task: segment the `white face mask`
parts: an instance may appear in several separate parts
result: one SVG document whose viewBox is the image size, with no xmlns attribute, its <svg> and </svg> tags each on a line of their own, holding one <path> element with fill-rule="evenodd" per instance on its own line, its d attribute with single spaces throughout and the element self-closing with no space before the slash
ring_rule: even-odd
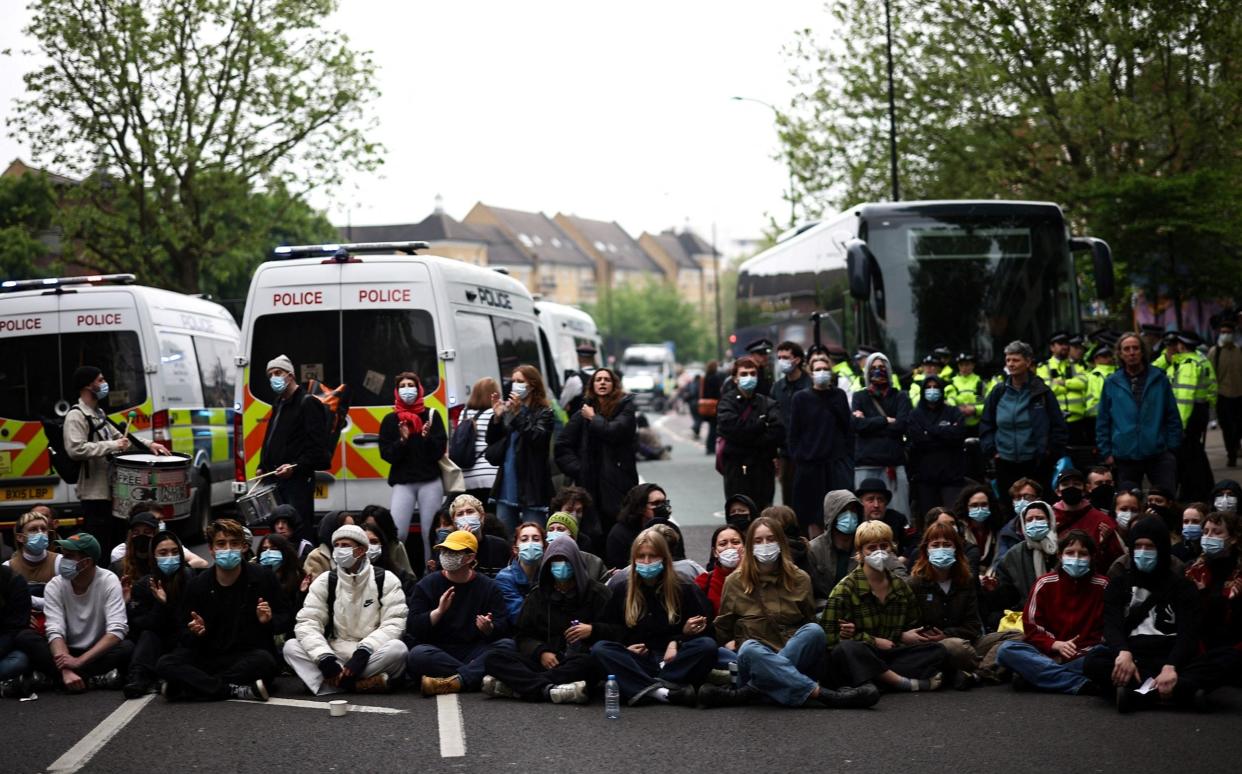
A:
<svg viewBox="0 0 1242 774">
<path fill-rule="evenodd" d="M 366 554 L 368 561 L 375 562 L 380 558 L 382 551 L 382 545 L 370 545 L 367 550 Z"/>
<path fill-rule="evenodd" d="M 730 569 L 736 568 L 740 561 L 740 552 L 735 548 L 729 548 L 718 552 L 717 559 L 721 566 Z"/>
<path fill-rule="evenodd" d="M 1237 497 L 1230 495 L 1219 495 L 1214 500 L 1214 506 L 1216 511 L 1231 511 L 1236 512 L 1238 501 Z"/>
<path fill-rule="evenodd" d="M 884 569 L 889 557 L 888 551 L 879 550 L 871 553 L 864 558 L 865 563 L 873 569 L 879 571 Z"/>
<path fill-rule="evenodd" d="M 357 562 L 357 558 L 354 554 L 355 549 L 348 547 L 335 547 L 333 550 L 333 560 L 336 565 L 342 569 L 347 570 L 352 569 Z"/>
<path fill-rule="evenodd" d="M 1130 510 L 1118 510 L 1115 519 L 1120 527 L 1127 529 L 1135 514 L 1135 512 Z"/>
<path fill-rule="evenodd" d="M 1234 339 L 1234 334 L 1230 333 L 1222 333 L 1218 335 L 1218 346 L 1226 346 L 1232 344 Z"/>
<path fill-rule="evenodd" d="M 770 564 L 776 561 L 781 552 L 780 545 L 774 542 L 770 543 L 755 544 L 753 548 L 753 553 L 757 560 L 762 564 Z"/>
</svg>

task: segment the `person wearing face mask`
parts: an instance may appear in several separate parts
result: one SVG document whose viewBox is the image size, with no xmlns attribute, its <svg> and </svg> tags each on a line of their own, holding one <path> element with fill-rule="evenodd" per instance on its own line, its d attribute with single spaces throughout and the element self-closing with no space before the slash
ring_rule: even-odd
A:
<svg viewBox="0 0 1242 774">
<path fill-rule="evenodd" d="M 1023 614 L 1023 640 L 1002 642 L 997 654 L 997 663 L 1015 673 L 1012 684 L 1015 691 L 1030 688 L 1066 694 L 1087 694 L 1097 689 L 1083 672 L 1084 657 L 1102 642 L 1104 599 L 1108 579 L 1093 572 L 1092 556 L 1096 550 L 1095 540 L 1085 531 L 1075 530 L 1063 536 L 1058 545 L 1060 560 L 1058 568 L 1039 577 L 1031 589 Z"/>
<path fill-rule="evenodd" d="M 1242 484 L 1232 479 L 1223 479 L 1216 482 L 1211 494 L 1212 500 L 1212 510 L 1226 512 L 1238 513 L 1239 497 L 1242 492 Z"/>
<path fill-rule="evenodd" d="M 302 533 L 302 519 L 293 506 L 286 504 L 280 504 L 273 511 L 269 519 L 273 533 L 282 537 L 295 547 L 297 562 L 300 567 L 317 545 L 310 541 L 299 537 Z"/>
<path fill-rule="evenodd" d="M 439 460 L 443 457 L 447 448 L 448 437 L 444 420 L 439 413 L 424 405 L 425 391 L 417 374 L 408 371 L 397 374 L 394 392 L 394 410 L 381 421 L 379 432 L 380 457 L 390 464 L 388 483 L 392 490 L 390 510 L 398 538 L 402 540 L 408 536 L 411 521 L 416 507 L 419 514 L 424 556 L 430 556 L 432 522 L 444 496 Z"/>
<path fill-rule="evenodd" d="M 1216 412 L 1226 454 L 1228 467 L 1236 467 L 1239 449 L 1242 444 L 1242 350 L 1239 346 L 1236 331 L 1236 325 L 1230 318 L 1219 323 L 1216 344 L 1207 352 L 1207 359 L 1214 369 L 1217 381 Z"/>
<path fill-rule="evenodd" d="M 368 557 L 370 542 L 366 533 L 360 526 L 346 525 L 337 529 L 332 536 L 334 570 L 320 575 L 312 583 L 294 626 L 295 638 L 284 642 L 284 658 L 312 695 L 323 695 L 344 692 L 373 693 L 387 692 L 389 685 L 404 673 L 408 654 L 402 636 L 406 628 L 408 608 L 399 579 L 372 564 Z"/>
<path fill-rule="evenodd" d="M 554 416 L 540 372 L 530 365 L 520 365 L 511 375 L 511 393 L 504 401 L 499 394 L 492 395 L 493 420 L 488 424 L 486 460 L 499 468 L 491 495 L 496 504 L 496 514 L 510 534 L 521 521 L 541 521 L 548 514 L 547 505 L 553 494 L 549 458 L 554 428 Z"/>
<path fill-rule="evenodd" d="M 160 531 L 150 539 L 150 547 L 152 568 L 132 584 L 128 609 L 129 638 L 136 643 L 123 688 L 126 698 L 135 698 L 156 691 L 156 666 L 159 658 L 173 649 L 176 644 L 179 625 L 177 615 L 186 587 L 196 572 L 185 559 L 183 544 L 173 532 Z"/>
<path fill-rule="evenodd" d="M 50 521 L 44 514 L 33 510 L 21 515 L 15 523 L 14 530 L 16 549 L 11 557 L 4 564 L 26 580 L 32 603 L 34 614 L 41 626 L 44 603 L 44 588 L 49 581 L 57 575 L 62 556 L 49 550 L 51 542 Z"/>
<path fill-rule="evenodd" d="M 744 534 L 752 521 L 760 515 L 760 511 L 753 500 L 745 494 L 734 494 L 727 497 L 724 506 L 725 522 Z"/>
<path fill-rule="evenodd" d="M 761 509 L 771 504 L 775 491 L 775 478 L 780 449 L 786 442 L 785 427 L 776 401 L 759 391 L 759 365 L 752 357 L 744 356 L 734 362 L 732 381 L 726 383 L 717 408 L 717 433 L 723 444 L 718 441 L 717 470 L 722 473 L 725 497 L 744 493 Z"/>
<path fill-rule="evenodd" d="M 310 578 L 303 571 L 295 550 L 292 545 L 284 536 L 274 533 L 265 536 L 260 540 L 257 555 L 253 561 L 271 570 L 275 575 L 284 598 L 284 606 L 290 613 L 287 630 L 275 632 L 274 641 L 278 650 L 283 647 L 284 642 L 293 638 L 293 618 L 301 608 L 310 584 Z"/>
<path fill-rule="evenodd" d="M 801 345 L 792 341 L 784 341 L 777 347 L 776 376 L 770 392 L 771 397 L 776 401 L 783 425 L 788 430 L 791 426 L 793 399 L 797 393 L 810 389 L 813 385 L 812 376 L 808 373 L 809 361 Z M 797 466 L 787 439 L 781 449 L 779 478 L 782 503 L 792 505 L 795 499 L 794 488 Z M 813 510 L 818 511 L 817 503 L 823 492 L 815 498 L 816 504 Z M 821 351 L 820 356 L 826 359 L 827 355 Z M 831 362 L 827 366 L 830 374 Z"/>
<path fill-rule="evenodd" d="M 939 521 L 928 526 L 921 541 L 918 555 L 910 574 L 910 586 L 921 608 L 921 627 L 917 633 L 929 642 L 939 642 L 947 651 L 950 666 L 953 670 L 952 683 L 958 690 L 965 690 L 981 683 L 977 673 L 981 659 L 974 646 L 983 633 L 975 582 L 965 550 L 965 542 L 954 526 Z"/>
<path fill-rule="evenodd" d="M 318 537 L 318 544 L 307 556 L 303 564 L 303 571 L 312 581 L 320 574 L 332 569 L 332 556 L 331 537 L 337 528 L 346 524 L 354 524 L 355 520 L 352 514 L 342 511 L 330 511 L 322 517 L 317 527 Z"/>
<path fill-rule="evenodd" d="M 919 623 L 922 613 L 920 605 L 907 582 L 886 569 L 895 548 L 892 531 L 883 521 L 866 521 L 856 530 L 855 541 L 859 566 L 848 574 L 833 590 L 818 621 L 825 631 L 830 652 L 830 674 L 835 685 L 859 686 L 872 682 L 887 690 L 905 692 L 937 690 L 942 684 L 948 653 L 944 646 L 927 638 Z"/>
<path fill-rule="evenodd" d="M 83 364 L 72 373 L 71 386 L 78 394 L 78 402 L 65 414 L 63 429 L 65 450 L 69 457 L 81 463 L 79 478 L 74 489 L 81 504 L 85 528 L 97 537 L 105 557 L 118 544 L 124 542 L 126 530 L 125 518 L 115 516 L 112 507 L 108 457 L 125 452 L 132 446 L 129 440 L 109 419 L 101 404 L 108 398 L 109 385 L 101 369 Z M 160 444 L 150 443 L 152 453 L 167 454 L 167 450 Z"/>
<path fill-rule="evenodd" d="M 848 402 L 844 392 L 836 386 L 836 379 L 828 355 L 816 351 L 809 360 L 811 389 L 798 391 L 792 396 L 787 427 L 787 451 L 797 468 L 792 484 L 792 499 L 782 499 L 797 512 L 800 529 L 812 540 L 823 532 L 822 504 L 824 496 L 830 491 L 850 487 L 853 482 L 852 472 L 854 448 L 853 425 Z"/>
<path fill-rule="evenodd" d="M 605 562 L 609 568 L 618 569 L 627 566 L 633 542 L 641 531 L 655 518 L 668 518 L 672 512 L 671 504 L 662 487 L 653 483 L 638 484 L 628 492 L 622 502 L 617 522 L 609 532 L 606 543 Z"/>
<path fill-rule="evenodd" d="M 382 570 L 397 578 L 408 603 L 412 597 L 414 589 L 419 579 L 411 572 L 397 565 L 394 559 L 395 551 L 386 531 L 373 523 L 368 522 L 361 525 L 367 535 L 369 543 L 366 552 L 367 559 L 373 568 Z M 296 609 L 301 609 L 299 604 Z"/>
<path fill-rule="evenodd" d="M 512 629 L 505 600 L 500 588 L 492 578 L 474 570 L 479 544 L 473 533 L 457 529 L 436 545 L 442 570 L 428 574 L 416 585 L 411 604 L 405 639 L 410 648 L 406 667 L 410 679 L 427 696 L 479 690 L 485 673 L 485 658 L 493 649 L 514 650 L 514 641 L 508 637 Z"/>
<path fill-rule="evenodd" d="M 1086 494 L 1093 507 L 1111 516 L 1115 491 L 1112 469 L 1106 466 L 1096 465 L 1087 469 L 1086 486 Z"/>
<path fill-rule="evenodd" d="M 1126 333 L 1119 338 L 1116 347 L 1123 366 L 1104 380 L 1097 413 L 1095 444 L 1104 465 L 1115 466 L 1117 479 L 1141 485 L 1145 476 L 1155 486 L 1174 491 L 1177 481 L 1177 452 L 1183 441 L 1182 423 L 1171 386 L 1164 372 L 1148 364 L 1147 348 L 1139 334 Z"/>
<path fill-rule="evenodd" d="M 1203 554 L 1185 570 L 1185 575 L 1195 586 L 1200 606 L 1199 647 L 1201 655 L 1198 667 L 1204 671 L 1213 670 L 1205 681 L 1208 685 L 1237 684 L 1242 676 L 1242 561 L 1239 545 L 1242 534 L 1242 523 L 1234 512 L 1213 511 L 1205 518 L 1202 542 Z"/>
<path fill-rule="evenodd" d="M 242 561 L 247 542 L 244 526 L 232 519 L 217 519 L 203 531 L 215 562 L 212 568 L 195 576 L 188 584 L 179 611 L 178 647 L 158 660 L 155 673 L 164 681 L 163 695 L 168 702 L 180 699 L 213 700 L 237 699 L 266 701 L 279 669 L 273 645 L 275 633 L 289 630 L 292 618 L 276 576 L 267 566 Z"/>
<path fill-rule="evenodd" d="M 910 514 L 910 509 L 904 440 L 911 410 L 911 404 L 906 394 L 891 385 L 892 365 L 885 355 L 877 352 L 867 357 L 864 370 L 867 380 L 867 388 L 854 392 L 852 399 L 852 423 L 855 434 L 854 471 L 854 483 L 856 488 L 868 479 L 881 479 L 891 493 L 890 507 L 903 514 Z"/>
<path fill-rule="evenodd" d="M 579 547 L 581 557 L 585 565 L 588 577 L 602 583 L 607 581 L 610 573 L 603 560 L 594 554 L 582 549 L 582 545 L 579 520 L 569 512 L 558 510 L 549 516 L 544 526 L 545 539 L 548 545 L 560 539 L 567 539 L 574 540 Z"/>
<path fill-rule="evenodd" d="M 1114 496 L 1112 512 L 1118 526 L 1117 533 L 1124 540 L 1130 526 L 1138 516 L 1145 511 L 1142 491 L 1129 482 L 1123 482 Z"/>
<path fill-rule="evenodd" d="M 821 687 L 818 682 L 825 651 L 824 631 L 814 620 L 814 603 L 810 577 L 791 563 L 784 531 L 776 519 L 761 517 L 749 527 L 739 569 L 726 580 L 719 613 L 715 620 L 716 639 L 724 648 L 737 652 L 738 680 L 737 688 L 705 684 L 698 695 L 704 707 L 737 706 L 765 699 L 784 706 L 845 708 L 871 706 L 879 700 L 879 692 L 871 685 L 834 691 Z"/>
<path fill-rule="evenodd" d="M 983 576 L 980 580 L 984 592 L 983 601 L 986 622 L 990 629 L 994 629 L 1005 610 L 1019 610 L 1025 607 L 1030 590 L 1037 579 L 1055 568 L 1058 562 L 1056 517 L 1053 508 L 1045 502 L 1037 500 L 1026 505 L 1019 517 L 1024 542 L 1012 547 L 995 566 L 994 571 Z"/>
<path fill-rule="evenodd" d="M 538 581 L 541 565 L 547 544 L 543 526 L 535 522 L 524 522 L 515 530 L 512 550 L 512 559 L 509 564 L 496 574 L 495 579 L 505 599 L 510 623 L 516 624 L 525 598 Z"/>
<path fill-rule="evenodd" d="M 56 685 L 74 693 L 90 688 L 116 689 L 121 687 L 123 675 L 133 654 L 134 643 L 126 638 L 129 630 L 124 597 L 119 579 L 112 573 L 98 566 L 103 554 L 99 543 L 90 533 L 80 532 L 68 539 L 54 541 L 63 556 L 56 577 L 47 583 L 44 593 L 46 622 L 44 641 L 27 651 L 33 670 L 50 677 Z"/>
<path fill-rule="evenodd" d="M 725 580 L 740 565 L 744 543 L 744 534 L 734 527 L 726 524 L 718 527 L 714 530 L 711 541 L 711 552 L 706 571 L 696 578 L 696 583 L 706 596 L 712 607 L 713 616 L 718 614 Z"/>
<path fill-rule="evenodd" d="M 808 543 L 808 561 L 817 610 L 823 608 L 833 590 L 857 565 L 854 537 L 856 529 L 862 522 L 862 504 L 850 489 L 841 489 L 829 492 L 825 495 L 822 506 L 824 531 Z"/>
<path fill-rule="evenodd" d="M 591 654 L 591 647 L 598 639 L 598 623 L 603 618 L 610 594 L 605 586 L 589 577 L 577 545 L 571 540 L 557 540 L 548 545 L 535 582 L 520 610 L 515 629 L 516 650 L 496 649 L 486 655 L 482 692 L 492 697 L 516 697 L 527 701 L 586 704 L 589 698 L 588 689 L 604 677 L 601 668 Z"/>
<path fill-rule="evenodd" d="M 710 605 L 693 582 L 681 582 L 673 568 L 673 558 L 665 540 L 657 530 L 645 529 L 635 539 L 631 550 L 629 568 L 620 587 L 613 590 L 603 616 L 595 628 L 596 641 L 590 650 L 606 674 L 617 676 L 621 698 L 632 706 L 653 703 L 663 703 L 693 706 L 696 700 L 695 685 L 703 682 L 717 661 L 718 653 L 710 622 Z"/>
<path fill-rule="evenodd" d="M 1021 515 L 1029 503 L 1042 499 L 1043 488 L 1036 480 L 1028 478 L 1020 478 L 1011 485 L 1008 491 L 1009 498 L 1008 503 L 1013 508 L 1005 512 L 1006 517 L 1012 514 L 997 534 L 997 546 L 994 564 L 999 562 L 1012 547 L 1022 542 L 1024 538 L 1021 523 Z"/>
<path fill-rule="evenodd" d="M 403 540 L 390 510 L 382 505 L 367 505 L 359 514 L 362 521 L 362 526 L 373 525 L 382 533 L 387 562 L 395 570 L 399 570 L 402 577 L 413 574 L 413 569 Z M 442 503 L 436 503 L 437 513 Z M 437 516 L 433 511 L 433 522 Z"/>
<path fill-rule="evenodd" d="M 129 518 L 129 530 L 125 543 L 115 548 L 113 553 L 121 553 L 120 557 L 112 560 L 109 570 L 120 578 L 126 594 L 126 602 L 132 604 L 132 589 L 135 583 L 155 569 L 152 553 L 152 541 L 154 536 L 160 529 L 160 522 L 155 514 L 144 509 L 132 514 Z M 125 551 L 119 551 L 123 546 Z"/>
<path fill-rule="evenodd" d="M 297 509 L 304 526 L 299 538 L 308 539 L 312 537 L 309 528 L 314 516 L 314 472 L 331 453 L 325 405 L 306 391 L 296 382 L 293 362 L 283 354 L 268 361 L 266 370 L 272 395 L 272 411 L 265 428 L 258 473 L 274 473 L 279 499 Z"/>
<path fill-rule="evenodd" d="M 1182 508 L 1180 532 L 1172 536 L 1173 542 L 1171 549 L 1172 555 L 1184 563 L 1189 563 L 1196 559 L 1201 553 L 1200 541 L 1202 536 L 1204 519 L 1211 509 L 1205 502 L 1193 502 Z"/>
<path fill-rule="evenodd" d="M 986 568 L 993 567 L 997 561 L 997 533 L 1003 524 L 1004 514 L 990 487 L 985 485 L 973 484 L 961 489 L 951 509 L 952 514 L 962 523 L 962 535 L 967 544 L 976 547 L 979 557 L 979 565 Z"/>
<path fill-rule="evenodd" d="M 946 507 L 954 501 L 965 482 L 966 460 L 964 442 L 968 434 L 964 418 L 957 407 L 947 404 L 945 394 L 948 383 L 937 374 L 924 376 L 917 405 L 910 413 L 906 431 L 909 454 L 909 475 L 913 498 L 913 514 L 920 515 L 937 506 Z"/>
<path fill-rule="evenodd" d="M 482 503 L 471 495 L 463 494 L 453 499 L 449 506 L 449 514 L 454 530 L 466 531 L 474 535 L 478 543 L 472 566 L 476 571 L 493 578 L 504 568 L 509 565 L 511 558 L 511 547 L 508 541 L 496 535 L 484 533 L 483 522 L 486 517 Z"/>
<path fill-rule="evenodd" d="M 1116 522 L 1104 512 L 1094 507 L 1086 497 L 1084 486 L 1084 478 L 1081 472 L 1072 468 L 1066 468 L 1058 477 L 1056 490 L 1061 500 L 1053 504 L 1059 536 L 1063 536 L 1072 531 L 1079 530 L 1091 535 L 1096 544 L 1093 553 L 1094 568 L 1097 573 L 1104 574 L 1112 564 L 1123 552 L 1120 542 L 1115 538 Z"/>
</svg>

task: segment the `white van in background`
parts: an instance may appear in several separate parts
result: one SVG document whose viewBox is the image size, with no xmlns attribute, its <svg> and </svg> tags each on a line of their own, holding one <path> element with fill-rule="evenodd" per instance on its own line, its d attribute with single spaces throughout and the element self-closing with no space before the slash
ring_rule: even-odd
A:
<svg viewBox="0 0 1242 774">
<path fill-rule="evenodd" d="M 191 481 L 194 491 L 189 516 L 174 522 L 187 535 L 198 532 L 210 517 L 211 506 L 231 503 L 230 484 L 233 472 L 233 426 L 234 360 L 239 342 L 238 327 L 226 308 L 203 298 L 137 285 L 133 274 L 0 282 L 0 513 L 16 516 L 38 502 L 49 503 L 60 512 L 77 513 L 78 499 L 53 471 L 40 418 L 62 417 L 78 399 L 69 384 L 76 367 L 90 364 L 102 369 L 111 387 L 105 406 L 110 418 L 121 423 L 133 416 L 131 431 L 140 438 L 154 439 L 192 458 Z"/>
<path fill-rule="evenodd" d="M 640 409 L 661 412 L 665 410 L 676 389 L 676 365 L 674 352 L 669 344 L 638 344 L 625 348 L 620 367 L 624 389 L 635 396 L 635 401 Z"/>
<path fill-rule="evenodd" d="M 544 374 L 554 397 L 559 394 L 566 378 L 579 370 L 577 348 L 588 344 L 597 350 L 595 365 L 599 368 L 603 363 L 601 339 L 595 321 L 589 314 L 577 307 L 540 300 L 534 304 L 544 342 L 548 349 L 544 352 L 545 360 L 550 362 L 549 374 Z"/>
<path fill-rule="evenodd" d="M 532 297 L 521 283 L 502 273 L 445 258 L 413 253 L 428 246 L 423 241 L 283 247 L 274 250 L 278 259 L 262 263 L 253 275 L 243 317 L 241 355 L 237 358 L 236 391 L 240 436 L 234 493 L 245 492 L 245 479 L 256 475 L 272 398 L 264 366 L 275 355 L 289 355 L 299 383 L 314 378 L 331 388 L 348 384 L 350 410 L 329 470 L 316 473 L 315 502 L 317 512 L 346 509 L 354 512 L 370 504 L 388 504 L 392 495 L 386 481 L 390 466 L 379 457 L 378 433 L 381 420 L 394 409 L 395 374 L 408 370 L 418 373 L 427 391 L 426 405 L 455 422 L 477 380 L 488 375 L 504 385 L 515 366 L 528 363 L 547 373 L 540 349 L 539 330 Z"/>
</svg>

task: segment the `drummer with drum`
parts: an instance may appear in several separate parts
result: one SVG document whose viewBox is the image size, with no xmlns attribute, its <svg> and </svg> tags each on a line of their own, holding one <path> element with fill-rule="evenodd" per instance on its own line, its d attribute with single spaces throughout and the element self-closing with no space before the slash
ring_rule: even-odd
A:
<svg viewBox="0 0 1242 774">
<path fill-rule="evenodd" d="M 67 413 L 64 420 L 64 445 L 69 457 L 82 463 L 76 489 L 77 497 L 81 502 L 86 530 L 96 537 L 101 546 L 103 556 L 108 556 L 113 547 L 125 541 L 128 527 L 126 518 L 114 516 L 109 477 L 109 456 L 130 450 L 131 442 L 107 417 L 100 404 L 108 395 L 109 386 L 100 368 L 84 365 L 77 368 L 72 375 L 72 387 L 78 390 L 79 400 Z M 158 443 L 147 443 L 150 453 L 163 456 L 170 451 Z"/>
</svg>

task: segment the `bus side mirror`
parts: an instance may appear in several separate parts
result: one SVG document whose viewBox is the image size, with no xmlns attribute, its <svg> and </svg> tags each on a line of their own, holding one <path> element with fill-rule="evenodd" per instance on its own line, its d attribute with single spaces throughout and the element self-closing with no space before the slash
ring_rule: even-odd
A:
<svg viewBox="0 0 1242 774">
<path fill-rule="evenodd" d="M 1072 237 L 1069 242 L 1071 252 L 1090 251 L 1092 256 L 1094 282 L 1096 287 L 1097 296 L 1101 299 L 1111 299 L 1115 291 L 1114 270 L 1110 247 L 1106 242 L 1098 238 L 1090 237 Z"/>
<path fill-rule="evenodd" d="M 866 243 L 858 239 L 851 239 L 846 244 L 846 261 L 850 296 L 857 300 L 864 301 L 869 298 L 871 291 L 871 267 L 875 259 Z"/>
</svg>

